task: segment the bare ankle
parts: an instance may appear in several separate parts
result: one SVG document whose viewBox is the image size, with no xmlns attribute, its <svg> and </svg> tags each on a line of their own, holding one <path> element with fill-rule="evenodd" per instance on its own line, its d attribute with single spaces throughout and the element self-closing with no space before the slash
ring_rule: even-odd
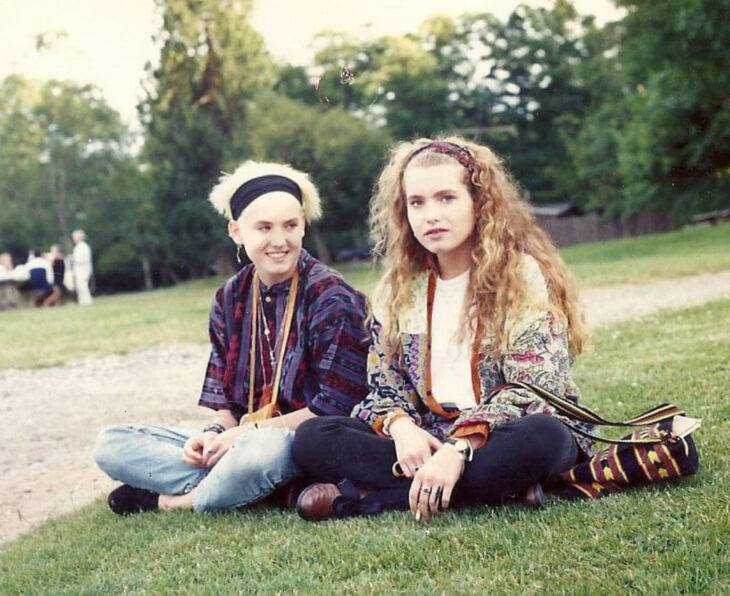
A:
<svg viewBox="0 0 730 596">
<path fill-rule="evenodd" d="M 171 510 L 189 510 L 193 508 L 193 493 L 192 492 L 181 495 L 168 495 L 160 494 L 158 504 L 159 509 L 164 511 Z"/>
</svg>

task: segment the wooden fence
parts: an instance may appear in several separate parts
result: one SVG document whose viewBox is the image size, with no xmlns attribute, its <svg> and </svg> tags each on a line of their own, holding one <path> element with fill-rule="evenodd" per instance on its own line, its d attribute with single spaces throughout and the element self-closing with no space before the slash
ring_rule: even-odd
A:
<svg viewBox="0 0 730 596">
<path fill-rule="evenodd" d="M 670 215 L 660 212 L 644 212 L 625 219 L 617 220 L 605 220 L 596 214 L 590 214 L 577 216 L 555 217 L 540 215 L 535 216 L 538 223 L 550 236 L 557 246 L 565 246 L 631 236 L 636 236 L 669 231 L 674 228 L 673 220 Z"/>
</svg>

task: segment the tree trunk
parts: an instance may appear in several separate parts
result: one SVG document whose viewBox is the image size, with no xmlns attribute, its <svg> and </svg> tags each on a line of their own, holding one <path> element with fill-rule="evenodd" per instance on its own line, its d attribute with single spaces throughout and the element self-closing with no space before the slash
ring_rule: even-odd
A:
<svg viewBox="0 0 730 596">
<path fill-rule="evenodd" d="M 62 164 L 58 172 L 58 187 L 59 209 L 59 223 L 62 235 L 65 238 L 70 236 L 71 231 L 69 230 L 67 213 L 66 196 L 66 171 Z"/>
<path fill-rule="evenodd" d="M 66 210 L 66 177 L 64 169 L 60 159 L 57 161 L 51 148 L 51 156 L 49 160 L 49 194 L 55 213 L 62 237 L 66 243 L 70 235 Z"/>
<path fill-rule="evenodd" d="M 217 274 L 225 278 L 228 278 L 236 274 L 238 270 L 237 263 L 231 250 L 219 250 L 216 255 L 216 266 Z"/>
<path fill-rule="evenodd" d="M 310 232 L 314 241 L 317 251 L 319 260 L 328 265 L 332 263 L 332 256 L 319 230 L 319 228 L 315 223 L 310 226 Z"/>
<path fill-rule="evenodd" d="M 142 262 L 142 266 L 144 277 L 144 285 L 146 290 L 153 290 L 153 283 L 151 273 L 151 268 L 149 259 L 145 256 L 141 258 Z"/>
</svg>

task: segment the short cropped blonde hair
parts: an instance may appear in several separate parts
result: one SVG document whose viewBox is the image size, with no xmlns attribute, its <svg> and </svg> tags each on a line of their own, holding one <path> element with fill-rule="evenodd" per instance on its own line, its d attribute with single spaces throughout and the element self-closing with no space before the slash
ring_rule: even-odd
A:
<svg viewBox="0 0 730 596">
<path fill-rule="evenodd" d="M 301 191 L 304 216 L 307 223 L 317 220 L 321 217 L 321 201 L 317 190 L 308 175 L 295 169 L 288 165 L 276 163 L 249 161 L 243 163 L 231 174 L 223 173 L 218 183 L 212 190 L 209 196 L 209 200 L 217 211 L 229 220 L 233 219 L 230 203 L 233 196 L 239 187 L 250 180 L 267 175 L 276 175 L 288 178 L 297 184 Z"/>
</svg>

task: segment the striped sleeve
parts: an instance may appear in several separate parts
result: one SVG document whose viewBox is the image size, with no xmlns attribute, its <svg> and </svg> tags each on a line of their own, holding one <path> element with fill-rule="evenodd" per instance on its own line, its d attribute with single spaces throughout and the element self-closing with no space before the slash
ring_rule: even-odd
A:
<svg viewBox="0 0 730 596">
<path fill-rule="evenodd" d="M 365 309 L 365 297 L 336 278 L 331 283 L 315 284 L 316 297 L 310 312 L 309 354 L 311 365 L 309 381 L 314 388 L 307 400 L 307 407 L 317 415 L 349 415 L 352 409 L 367 393 L 366 363 L 369 341 L 364 325 Z"/>
<path fill-rule="evenodd" d="M 199 400 L 199 405 L 217 410 L 230 408 L 224 389 L 224 380 L 227 352 L 227 346 L 226 329 L 224 315 L 224 291 L 221 287 L 216 294 L 211 307 L 209 319 L 209 334 L 211 345 L 211 351 Z"/>
</svg>

